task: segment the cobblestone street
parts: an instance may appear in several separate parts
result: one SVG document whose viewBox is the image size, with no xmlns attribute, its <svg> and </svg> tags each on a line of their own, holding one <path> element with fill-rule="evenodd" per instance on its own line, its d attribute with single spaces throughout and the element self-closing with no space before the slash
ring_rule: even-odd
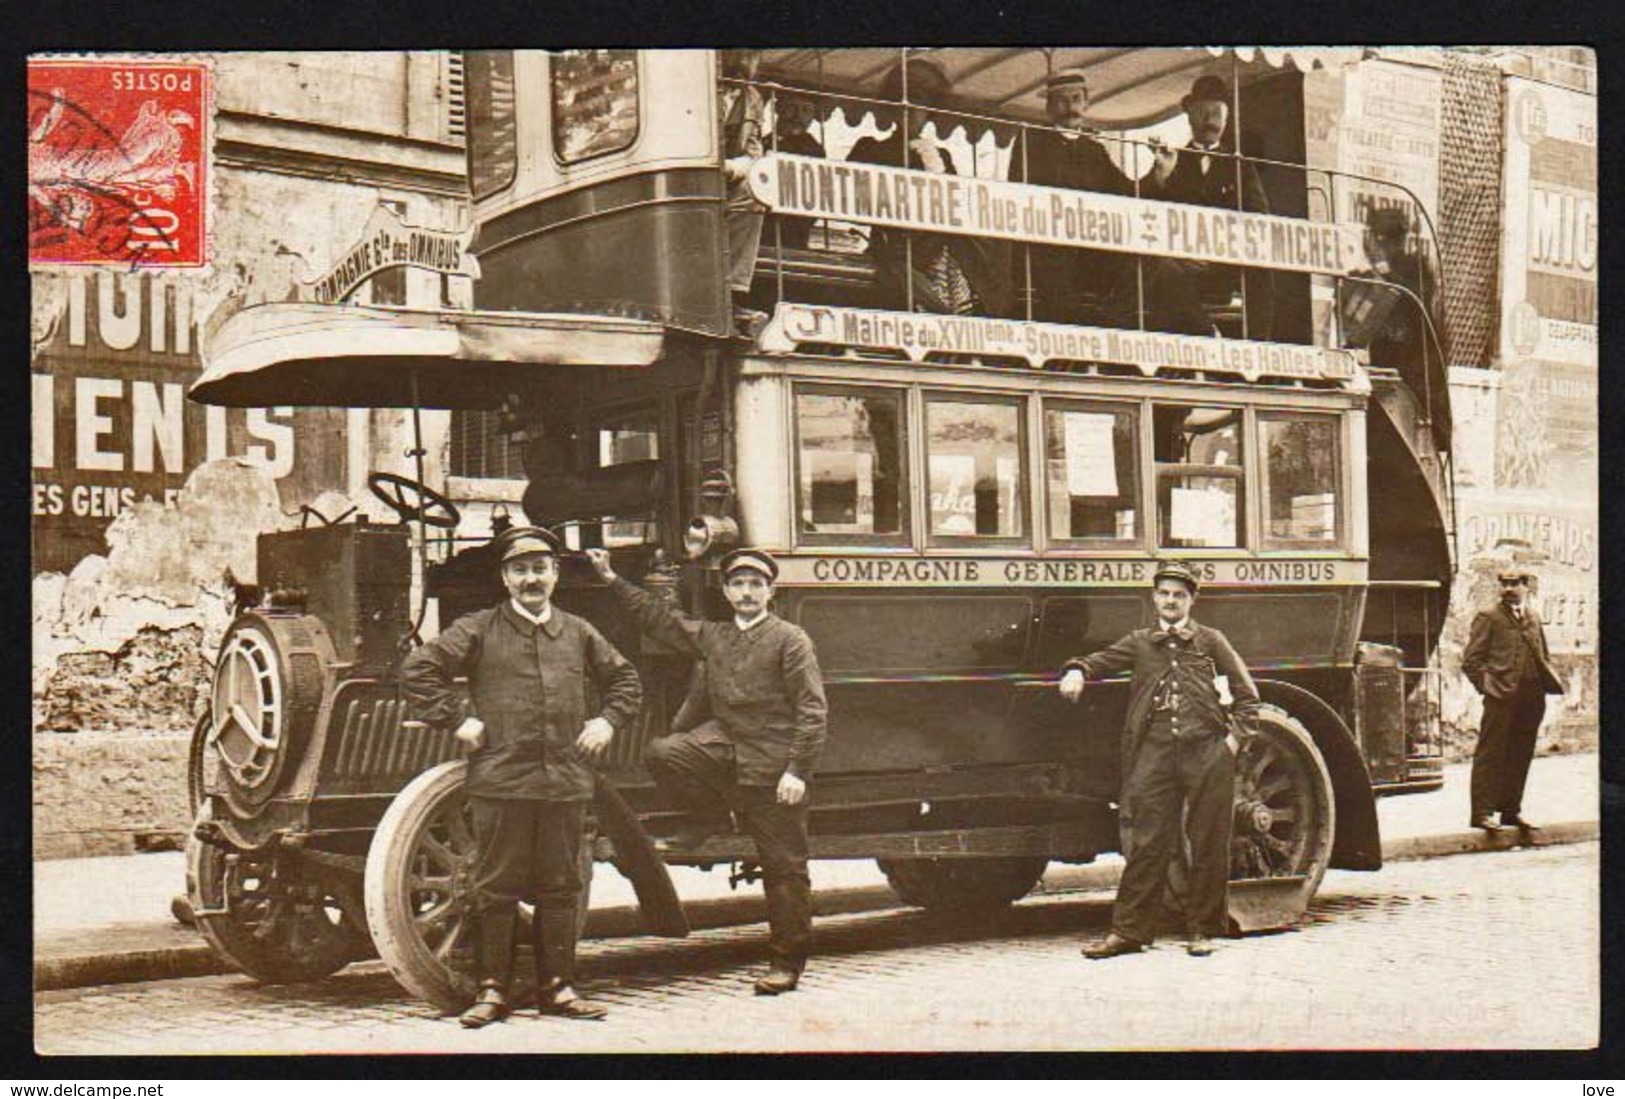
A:
<svg viewBox="0 0 1625 1099">
<path fill-rule="evenodd" d="M 264 987 L 238 975 L 42 993 L 36 996 L 36 1047 L 43 1054 L 279 1052 L 631 1052 L 699 1051 L 1080 1050 L 1175 1048 L 1585 1048 L 1595 1044 L 1598 1024 L 1598 844 L 1584 844 L 1393 864 L 1378 874 L 1331 873 L 1304 928 L 1225 943 L 1212 959 L 1191 959 L 1172 941 L 1143 956 L 1093 963 L 1078 956 L 1079 939 L 1105 933 L 1111 894 L 1054 894 L 1029 897 L 993 925 L 968 930 L 904 909 L 819 920 L 814 959 L 799 993 L 775 999 L 753 997 L 748 982 L 760 967 L 762 926 L 700 932 L 683 941 L 628 939 L 584 944 L 585 988 L 612 1010 L 600 1024 L 539 1019 L 527 1012 L 502 1025 L 471 1033 L 404 994 L 378 962 L 358 965 L 313 986 Z"/>
</svg>

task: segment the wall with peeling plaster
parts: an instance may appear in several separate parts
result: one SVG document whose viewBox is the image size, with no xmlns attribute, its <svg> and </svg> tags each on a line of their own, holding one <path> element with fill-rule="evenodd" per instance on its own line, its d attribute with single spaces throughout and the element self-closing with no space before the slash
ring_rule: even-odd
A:
<svg viewBox="0 0 1625 1099">
<path fill-rule="evenodd" d="M 410 421 L 394 410 L 299 410 L 293 466 L 279 482 L 251 459 L 206 454 L 201 431 L 189 419 L 179 468 L 133 466 L 128 422 L 108 432 L 99 450 L 124 454 L 120 467 L 88 475 L 138 486 L 101 533 L 106 552 L 81 536 L 85 550 L 57 554 L 65 571 L 43 571 L 32 577 L 32 687 L 35 855 L 41 857 L 123 853 L 177 842 L 191 823 L 185 769 L 191 729 L 207 702 L 212 661 L 231 614 L 232 581 L 254 582 L 256 534 L 298 525 L 299 505 L 393 522 L 394 514 L 366 493 L 365 474 L 374 469 L 412 475 Z M 217 56 L 212 271 L 182 275 L 34 274 L 31 331 L 34 374 L 57 372 L 57 402 L 72 396 L 74 374 L 189 381 L 209 333 L 234 311 L 253 304 L 291 299 L 348 250 L 380 202 L 392 203 L 410 224 L 453 230 L 466 226 L 460 139 L 450 130 L 445 54 L 227 53 Z M 145 317 L 154 284 L 185 295 L 189 308 L 131 345 L 110 346 L 101 329 L 100 296 L 112 292 L 124 320 Z M 408 271 L 392 288 L 364 286 L 357 301 L 401 301 L 416 306 L 467 305 L 468 288 L 426 272 Z M 35 455 L 35 482 L 75 477 L 77 409 L 41 410 L 37 387 L 35 417 L 54 427 L 55 452 Z M 426 480 L 443 485 L 448 415 L 425 414 Z M 69 300 L 75 292 L 90 316 L 89 335 L 68 346 Z M 250 451 L 236 410 L 226 454 Z M 129 414 L 129 389 L 90 413 Z"/>
</svg>

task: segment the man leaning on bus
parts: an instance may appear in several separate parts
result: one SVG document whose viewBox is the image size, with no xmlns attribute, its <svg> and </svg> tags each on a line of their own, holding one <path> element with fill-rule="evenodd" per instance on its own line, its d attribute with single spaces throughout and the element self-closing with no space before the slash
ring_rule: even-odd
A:
<svg viewBox="0 0 1625 1099">
<path fill-rule="evenodd" d="M 1212 937 L 1227 930 L 1227 888 L 1235 763 L 1243 738 L 1250 736 L 1260 698 L 1246 667 L 1221 631 L 1196 623 L 1190 615 L 1200 585 L 1196 571 L 1182 561 L 1161 562 L 1152 577 L 1157 626 L 1135 630 L 1104 650 L 1066 663 L 1059 688 L 1066 700 L 1077 703 L 1088 680 L 1130 671 L 1132 685 L 1122 743 L 1121 844 L 1126 860 L 1115 903 L 1111 933 L 1101 942 L 1083 949 L 1087 958 L 1102 959 L 1142 951 L 1153 942 L 1170 861 L 1188 845 L 1190 863 L 1185 910 L 1188 954 L 1200 957 L 1213 953 Z M 1234 723 L 1226 716 L 1219 677 L 1223 677 L 1234 700 Z"/>
<path fill-rule="evenodd" d="M 754 985 L 757 995 L 775 995 L 795 990 L 805 967 L 811 939 L 812 900 L 808 863 L 808 786 L 827 736 L 827 708 L 821 674 L 811 640 L 801 628 L 768 612 L 779 565 L 765 551 L 741 548 L 720 559 L 725 595 L 735 614 L 731 622 L 711 622 L 686 615 L 615 575 L 606 550 L 587 549 L 591 564 L 618 603 L 632 612 L 645 633 L 705 662 L 706 702 L 712 717 L 692 729 L 650 741 L 642 758 L 656 784 L 695 814 L 693 825 L 665 846 L 696 847 L 712 834 L 731 830 L 729 811 L 737 812 L 754 842 L 762 870 L 768 913 L 771 967 Z"/>
</svg>

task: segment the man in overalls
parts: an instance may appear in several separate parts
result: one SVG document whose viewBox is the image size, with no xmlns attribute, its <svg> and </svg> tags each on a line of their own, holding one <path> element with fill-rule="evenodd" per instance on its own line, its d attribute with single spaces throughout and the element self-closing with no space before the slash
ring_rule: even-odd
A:
<svg viewBox="0 0 1625 1099">
<path fill-rule="evenodd" d="M 1189 852 L 1188 892 L 1185 898 L 1189 955 L 1203 957 L 1213 953 L 1212 937 L 1227 931 L 1227 884 L 1238 736 L 1249 736 L 1260 699 L 1246 667 L 1222 633 L 1189 617 L 1200 583 L 1191 566 L 1176 561 L 1160 563 L 1154 574 L 1153 600 L 1158 620 L 1156 627 L 1135 630 L 1104 650 L 1067 662 L 1059 685 L 1062 696 L 1075 704 L 1088 681 L 1130 670 L 1132 686 L 1121 752 L 1124 782 L 1119 806 L 1125 866 L 1114 907 L 1112 930 L 1105 940 L 1084 949 L 1087 958 L 1102 959 L 1142 951 L 1154 941 L 1169 866 L 1184 846 Z M 1216 677 L 1223 676 L 1234 699 L 1234 723 L 1227 718 Z"/>
</svg>

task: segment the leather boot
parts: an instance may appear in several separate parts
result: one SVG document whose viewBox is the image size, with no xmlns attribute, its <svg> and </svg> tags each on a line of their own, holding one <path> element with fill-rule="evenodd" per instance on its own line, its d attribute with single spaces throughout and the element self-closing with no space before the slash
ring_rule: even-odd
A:
<svg viewBox="0 0 1625 1099">
<path fill-rule="evenodd" d="M 756 981 L 754 985 L 755 994 L 772 996 L 790 992 L 797 988 L 805 963 L 791 959 L 775 957 L 771 962 L 768 973 Z"/>
<path fill-rule="evenodd" d="M 811 934 L 811 893 L 810 884 L 795 878 L 764 881 L 764 890 L 769 919 L 771 960 L 769 972 L 754 983 L 757 995 L 777 995 L 795 990 L 805 966 Z"/>
<path fill-rule="evenodd" d="M 475 942 L 476 970 L 480 978 L 480 990 L 474 1004 L 459 1017 L 462 1025 L 469 1028 L 479 1028 L 502 1020 L 512 1011 L 506 994 L 512 977 L 517 909 L 511 905 L 506 908 L 487 910 L 478 915 Z"/>
<path fill-rule="evenodd" d="M 538 1013 L 543 1016 L 559 1016 L 578 1019 L 600 1019 L 606 1014 L 605 1009 L 582 999 L 574 988 L 577 927 L 577 908 L 573 905 L 563 909 L 537 910 L 534 923 Z"/>
</svg>

